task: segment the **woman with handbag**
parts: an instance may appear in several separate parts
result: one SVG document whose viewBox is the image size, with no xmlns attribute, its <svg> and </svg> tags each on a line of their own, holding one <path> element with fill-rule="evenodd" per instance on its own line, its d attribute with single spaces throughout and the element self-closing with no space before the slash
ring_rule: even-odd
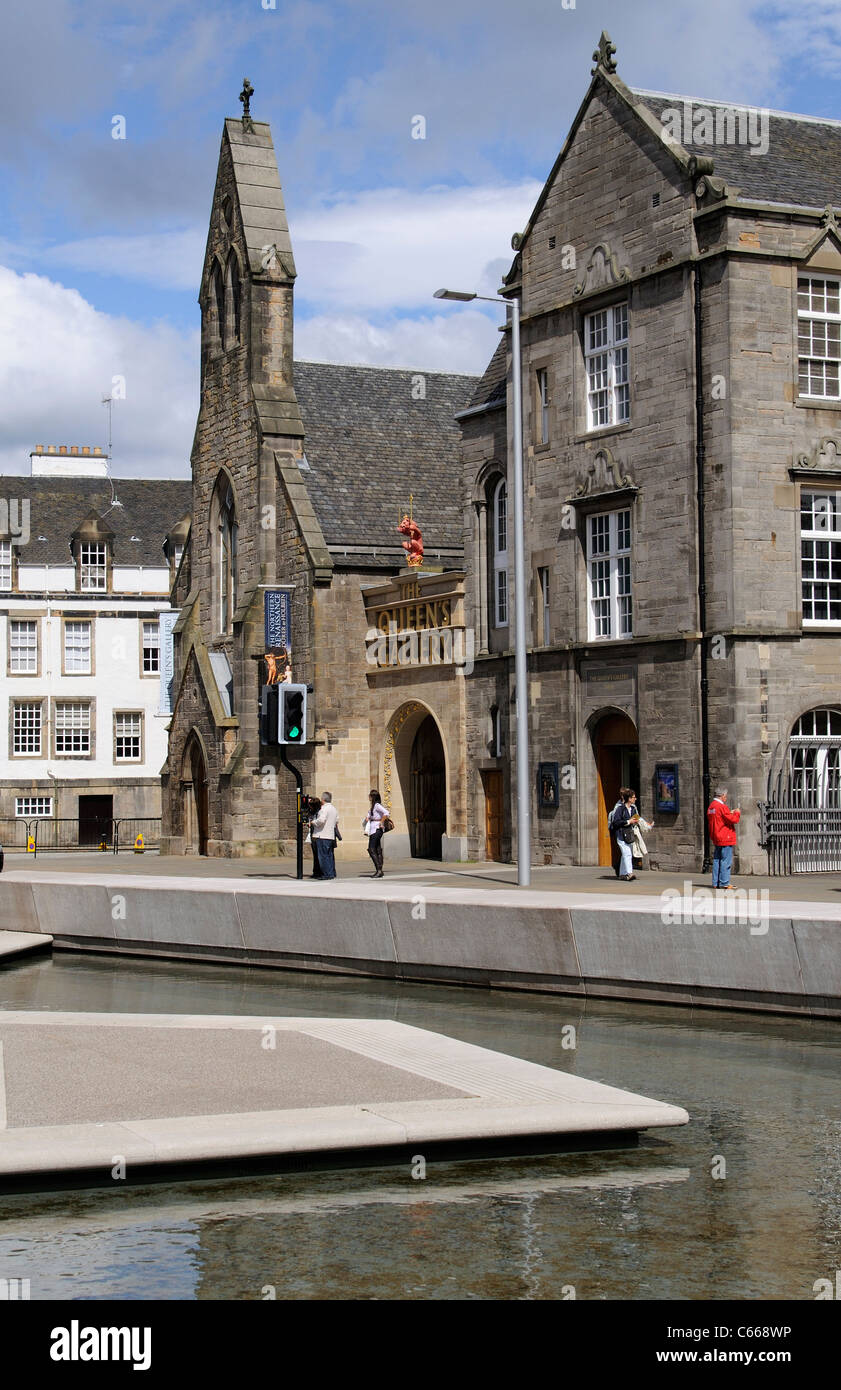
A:
<svg viewBox="0 0 841 1390">
<path fill-rule="evenodd" d="M 621 804 L 617 804 L 610 816 L 610 829 L 614 836 L 620 855 L 619 877 L 624 881 L 633 881 L 636 876 L 633 871 L 633 859 L 632 854 L 634 841 L 635 827 L 640 820 L 636 807 L 636 792 L 624 787 L 620 791 Z"/>
<path fill-rule="evenodd" d="M 381 804 L 379 790 L 373 789 L 369 793 L 370 809 L 363 821 L 363 832 L 368 836 L 368 852 L 374 865 L 375 871 L 372 877 L 384 877 L 383 862 L 382 840 L 384 833 L 393 828 L 387 808 Z"/>
</svg>

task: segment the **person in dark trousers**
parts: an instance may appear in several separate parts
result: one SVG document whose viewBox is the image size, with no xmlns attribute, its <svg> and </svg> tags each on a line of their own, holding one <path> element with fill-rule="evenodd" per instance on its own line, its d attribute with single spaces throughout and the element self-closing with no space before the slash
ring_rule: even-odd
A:
<svg viewBox="0 0 841 1390">
<path fill-rule="evenodd" d="M 337 837 L 338 812 L 332 802 L 332 794 L 324 791 L 320 809 L 312 824 L 311 832 L 314 851 L 316 851 L 323 879 L 332 879 L 336 877 L 335 860 L 334 856 Z"/>
<path fill-rule="evenodd" d="M 311 845 L 313 860 L 312 878 L 319 879 L 323 877 L 316 844 L 313 838 L 312 823 L 316 818 L 321 808 L 322 803 L 319 798 L 307 796 L 304 799 L 303 809 L 308 819 L 309 837 Z"/>
<path fill-rule="evenodd" d="M 721 787 L 716 790 L 716 794 L 707 811 L 710 840 L 713 847 L 712 884 L 714 889 L 734 891 L 730 879 L 733 857 L 733 849 L 737 841 L 735 827 L 740 819 L 740 808 L 731 808 L 727 805 L 728 791 L 726 787 Z"/>
<path fill-rule="evenodd" d="M 373 789 L 369 792 L 370 808 L 363 821 L 363 832 L 368 836 L 368 852 L 373 862 L 375 871 L 372 877 L 384 877 L 382 842 L 384 832 L 383 823 L 388 817 L 389 813 L 387 808 L 381 804 L 379 790 Z"/>
<path fill-rule="evenodd" d="M 621 788 L 619 801 L 611 813 L 609 820 L 609 827 L 619 852 L 620 859 L 617 876 L 624 881 L 633 881 L 636 876 L 633 871 L 633 862 L 632 851 L 634 840 L 634 827 L 638 822 L 639 818 L 636 808 L 636 793 L 630 788 Z"/>
</svg>

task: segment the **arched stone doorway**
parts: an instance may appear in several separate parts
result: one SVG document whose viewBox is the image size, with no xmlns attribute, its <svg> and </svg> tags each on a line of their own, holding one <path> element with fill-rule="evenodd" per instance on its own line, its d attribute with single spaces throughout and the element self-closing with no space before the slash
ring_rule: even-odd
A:
<svg viewBox="0 0 841 1390">
<path fill-rule="evenodd" d="M 208 835 L 208 794 L 206 762 L 202 745 L 197 735 L 193 733 L 188 741 L 182 762 L 182 810 L 185 854 L 206 855 Z"/>
<path fill-rule="evenodd" d="M 395 824 L 395 832 L 388 835 L 388 850 L 393 857 L 407 854 L 417 857 L 441 859 L 443 855 L 442 839 L 446 837 L 448 816 L 446 754 L 438 723 L 428 707 L 417 700 L 404 704 L 393 716 L 387 731 L 380 788 Z"/>
<path fill-rule="evenodd" d="M 607 866 L 613 863 L 614 848 L 608 828 L 608 816 L 617 800 L 620 787 L 627 786 L 639 792 L 639 750 L 637 730 L 632 720 L 625 714 L 618 711 L 611 711 L 602 716 L 592 729 L 592 738 L 597 774 L 596 782 L 598 829 L 598 864 Z"/>
<path fill-rule="evenodd" d="M 431 715 L 427 715 L 416 732 L 412 747 L 410 765 L 410 848 L 413 857 L 442 859 L 442 838 L 446 831 L 446 772 L 443 745 L 437 725 Z"/>
</svg>

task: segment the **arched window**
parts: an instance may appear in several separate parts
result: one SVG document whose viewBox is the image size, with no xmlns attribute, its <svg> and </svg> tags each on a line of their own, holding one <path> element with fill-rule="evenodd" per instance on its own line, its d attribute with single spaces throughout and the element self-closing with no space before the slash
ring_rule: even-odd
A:
<svg viewBox="0 0 841 1390">
<path fill-rule="evenodd" d="M 235 253 L 231 250 L 226 267 L 225 288 L 224 348 L 227 349 L 238 344 L 240 339 L 240 322 L 241 290 L 239 264 Z"/>
<path fill-rule="evenodd" d="M 227 473 L 221 471 L 214 490 L 211 508 L 210 523 L 213 561 L 213 597 L 214 625 L 223 635 L 232 632 L 237 600 L 237 529 L 236 504 L 231 484 Z"/>
<path fill-rule="evenodd" d="M 222 269 L 218 261 L 214 261 L 213 269 L 211 273 L 211 291 L 209 308 L 210 316 L 210 343 L 212 351 L 217 352 L 222 348 L 224 336 L 225 310 L 225 293 Z"/>
<path fill-rule="evenodd" d="M 798 719 L 793 729 L 789 745 L 792 798 L 794 804 L 805 807 L 830 808 L 841 807 L 841 711 L 830 709 L 816 709 L 807 712 Z"/>
<path fill-rule="evenodd" d="M 492 528 L 493 583 L 492 614 L 493 626 L 500 628 L 508 626 L 508 534 L 507 485 L 504 479 L 500 479 L 494 490 L 491 524 Z"/>
</svg>

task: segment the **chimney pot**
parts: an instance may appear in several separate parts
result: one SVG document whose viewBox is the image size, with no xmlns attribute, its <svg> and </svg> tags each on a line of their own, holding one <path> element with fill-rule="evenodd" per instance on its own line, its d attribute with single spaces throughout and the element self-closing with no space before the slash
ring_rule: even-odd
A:
<svg viewBox="0 0 841 1390">
<path fill-rule="evenodd" d="M 63 445 L 59 447 L 59 454 L 63 455 L 67 455 L 67 445 Z"/>
</svg>

